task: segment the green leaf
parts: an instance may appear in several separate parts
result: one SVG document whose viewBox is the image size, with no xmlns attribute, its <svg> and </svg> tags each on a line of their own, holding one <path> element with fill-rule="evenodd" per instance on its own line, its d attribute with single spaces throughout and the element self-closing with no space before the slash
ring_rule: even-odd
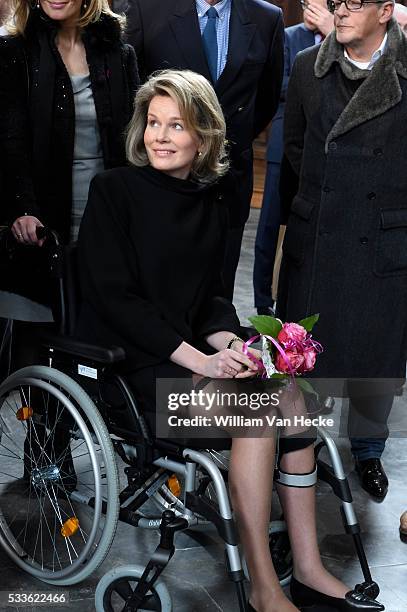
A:
<svg viewBox="0 0 407 612">
<path fill-rule="evenodd" d="M 317 322 L 319 319 L 320 314 L 316 314 L 301 320 L 297 323 L 306 329 L 306 331 L 311 332 L 314 326 Z"/>
<path fill-rule="evenodd" d="M 286 374 L 282 373 L 275 373 L 270 376 L 270 379 L 277 379 L 282 380 L 287 379 L 290 377 Z"/>
<path fill-rule="evenodd" d="M 301 389 L 307 393 L 312 394 L 317 396 L 318 394 L 307 380 L 302 378 L 296 378 L 295 380 L 298 385 Z"/>
<path fill-rule="evenodd" d="M 266 315 L 257 315 L 249 318 L 249 320 L 260 334 L 271 336 L 276 339 L 279 333 L 282 328 L 281 322 L 277 319 L 273 317 Z"/>
</svg>

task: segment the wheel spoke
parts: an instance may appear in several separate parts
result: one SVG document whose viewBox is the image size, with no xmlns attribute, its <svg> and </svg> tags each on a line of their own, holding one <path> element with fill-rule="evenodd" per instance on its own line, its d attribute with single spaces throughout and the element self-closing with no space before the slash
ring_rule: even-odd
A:
<svg viewBox="0 0 407 612">
<path fill-rule="evenodd" d="M 2 428 L 1 435 L 1 440 L 4 436 L 18 449 L 16 450 L 21 451 L 21 449 L 17 444 L 15 440 L 3 429 Z M 7 447 L 2 443 L 2 445 L 5 449 L 14 454 L 15 451 Z M 24 455 L 28 458 L 30 457 L 25 453 L 24 449 L 23 451 Z M 16 458 L 20 459 L 20 455 L 16 454 Z M 1 419 L 5 425 L 7 425 L 6 424 L 2 417 L 1 418 Z M 24 429 L 26 428 L 23 425 Z"/>
<path fill-rule="evenodd" d="M 113 460 L 114 450 L 106 428 L 94 404 L 77 383 L 56 370 L 40 366 L 28 366 L 20 376 L 17 371 L 3 387 L 8 389 L 0 399 L 0 495 L 7 495 L 8 502 L 3 509 L 0 522 L 0 534 L 9 554 L 22 569 L 27 569 L 30 574 L 44 580 L 78 576 L 83 580 L 103 560 L 110 546 L 117 520 L 119 492 L 116 466 Z M 106 490 L 107 514 L 101 514 L 100 506 Z M 70 531 L 70 520 L 78 519 L 78 525 Z M 87 504 L 89 497 L 94 498 L 95 504 Z"/>
<path fill-rule="evenodd" d="M 122 580 L 117 582 L 114 587 L 114 591 L 125 601 L 133 594 L 133 590 L 130 585 L 129 581 L 125 579 Z"/>
<path fill-rule="evenodd" d="M 30 515 L 31 494 L 31 480 L 30 478 L 29 485 L 28 502 L 28 506 L 26 514 L 26 519 L 24 533 L 24 537 L 22 547 L 25 551 L 25 546 L 27 533 L 28 523 L 28 518 Z"/>
<path fill-rule="evenodd" d="M 56 555 L 61 569 L 63 568 L 55 544 L 55 537 L 52 538 L 52 534 L 47 521 L 45 514 L 44 515 L 45 523 L 47 528 L 54 551 Z M 36 488 L 34 488 L 38 500 L 40 504 L 40 510 L 42 513 L 42 509 L 43 505 L 41 499 L 38 495 Z M 54 536 L 55 536 L 56 532 L 56 526 L 55 528 L 57 516 L 55 512 L 54 514 Z"/>
</svg>

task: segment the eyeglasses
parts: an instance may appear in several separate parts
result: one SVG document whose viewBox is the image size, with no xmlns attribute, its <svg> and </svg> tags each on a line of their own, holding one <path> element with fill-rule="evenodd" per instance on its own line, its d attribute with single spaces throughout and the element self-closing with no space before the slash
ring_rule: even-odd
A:
<svg viewBox="0 0 407 612">
<path fill-rule="evenodd" d="M 381 4 L 386 2 L 389 0 L 328 0 L 327 4 L 330 12 L 333 13 L 340 8 L 341 4 L 345 4 L 346 9 L 351 12 L 355 12 L 361 10 L 365 4 Z M 302 0 L 301 4 L 306 3 Z"/>
</svg>

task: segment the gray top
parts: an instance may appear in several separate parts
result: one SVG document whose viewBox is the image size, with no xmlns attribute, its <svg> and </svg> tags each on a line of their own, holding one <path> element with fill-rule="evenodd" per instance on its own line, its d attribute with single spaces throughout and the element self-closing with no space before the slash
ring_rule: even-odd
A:
<svg viewBox="0 0 407 612">
<path fill-rule="evenodd" d="M 75 76 L 71 75 L 71 79 L 74 96 L 75 110 L 75 136 L 73 170 L 72 174 L 73 186 L 73 194 L 71 228 L 71 240 L 76 241 L 80 224 L 87 201 L 90 182 L 95 175 L 104 170 L 104 164 L 100 134 L 97 119 L 90 79 L 90 74 Z"/>
</svg>

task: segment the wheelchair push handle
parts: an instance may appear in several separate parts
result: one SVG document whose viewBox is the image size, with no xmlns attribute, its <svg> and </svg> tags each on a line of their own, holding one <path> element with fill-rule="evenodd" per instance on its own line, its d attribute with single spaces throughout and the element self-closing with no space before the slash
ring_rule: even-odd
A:
<svg viewBox="0 0 407 612">
<path fill-rule="evenodd" d="M 46 226 L 38 226 L 36 229 L 36 235 L 39 240 L 43 239 L 49 241 L 50 247 L 59 247 L 61 244 L 59 236 L 57 232 Z M 2 243 L 7 247 L 21 246 L 23 247 L 28 246 L 17 242 L 14 236 L 10 226 L 3 225 L 5 226 L 0 226 L 0 235 Z"/>
<path fill-rule="evenodd" d="M 48 240 L 56 247 L 60 246 L 60 240 L 58 235 L 55 231 L 50 228 L 46 226 L 41 226 L 36 228 L 36 234 L 38 239 L 41 240 L 41 239 Z"/>
<path fill-rule="evenodd" d="M 37 237 L 39 240 L 48 238 L 49 233 L 50 231 L 47 227 L 43 226 L 41 226 L 36 228 L 36 233 Z"/>
</svg>

